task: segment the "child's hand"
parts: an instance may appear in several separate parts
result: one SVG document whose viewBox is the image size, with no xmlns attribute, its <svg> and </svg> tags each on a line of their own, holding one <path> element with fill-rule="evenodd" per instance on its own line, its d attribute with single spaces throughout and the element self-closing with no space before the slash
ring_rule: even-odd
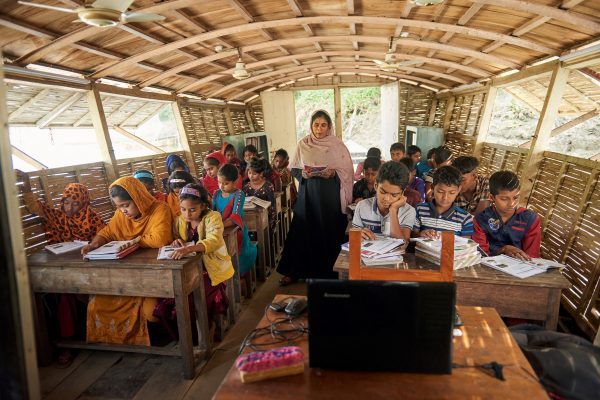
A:
<svg viewBox="0 0 600 400">
<path fill-rule="evenodd" d="M 318 176 L 322 178 L 327 179 L 332 178 L 335 174 L 335 169 L 326 168 L 326 169 L 320 172 Z"/>
<path fill-rule="evenodd" d="M 369 229 L 367 228 L 362 228 L 361 233 L 361 235 L 362 239 L 369 240 L 375 240 L 376 238 L 375 234 Z"/>
<path fill-rule="evenodd" d="M 399 198 L 397 200 L 390 204 L 390 209 L 392 209 L 397 210 L 405 205 L 407 200 L 406 196 L 403 195 L 405 194 L 401 194 Z"/>
<path fill-rule="evenodd" d="M 176 248 L 186 247 L 186 243 L 181 239 L 177 239 L 173 241 L 172 246 Z"/>
<path fill-rule="evenodd" d="M 532 258 L 526 253 L 522 250 L 514 246 L 509 245 L 505 245 L 501 250 L 500 252 L 510 257 L 516 258 L 516 259 L 528 261 Z"/>
<path fill-rule="evenodd" d="M 94 250 L 100 246 L 98 246 L 90 244 L 86 244 L 81 250 L 81 254 L 85 256 L 88 253 L 93 250 Z"/>
<path fill-rule="evenodd" d="M 171 254 L 171 258 L 177 260 L 181 259 L 182 258 L 186 255 L 191 252 L 191 249 L 188 247 L 180 247 L 172 252 Z"/>
<path fill-rule="evenodd" d="M 439 239 L 441 235 L 440 236 L 440 232 L 434 230 L 428 229 L 426 230 L 424 230 L 419 233 L 419 236 L 431 239 Z"/>
</svg>

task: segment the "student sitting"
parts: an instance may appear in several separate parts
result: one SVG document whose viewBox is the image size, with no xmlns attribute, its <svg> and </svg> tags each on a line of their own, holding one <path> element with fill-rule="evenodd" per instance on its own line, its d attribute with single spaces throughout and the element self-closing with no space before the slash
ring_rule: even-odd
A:
<svg viewBox="0 0 600 400">
<path fill-rule="evenodd" d="M 89 244 L 81 249 L 83 255 L 111 241 L 131 240 L 140 236 L 139 245 L 144 248 L 159 248 L 173 241 L 172 218 L 168 205 L 153 198 L 141 182 L 132 177 L 123 177 L 116 180 L 109 188 L 111 198 L 117 210 L 106 227 L 101 230 Z M 90 297 L 87 314 L 87 342 L 95 342 L 146 345 L 151 345 L 147 325 L 148 321 L 156 321 L 152 315 L 156 302 L 155 298 L 120 296 L 96 295 Z"/>
<path fill-rule="evenodd" d="M 409 171 L 409 182 L 408 186 L 405 190 L 404 194 L 407 198 L 407 201 L 411 206 L 416 207 L 420 203 L 424 202 L 424 182 L 420 178 L 416 177 L 416 171 L 415 166 L 411 158 L 407 157 L 403 157 L 399 162 L 405 165 Z"/>
<path fill-rule="evenodd" d="M 479 165 L 479 161 L 476 157 L 468 156 L 461 156 L 452 161 L 452 165 L 460 170 L 462 177 L 461 186 L 461 190 L 454 204 L 467 211 L 473 215 L 475 215 L 487 208 L 490 204 L 489 197 L 489 180 L 485 177 L 477 174 L 477 169 Z"/>
<path fill-rule="evenodd" d="M 392 161 L 400 161 L 405 155 L 405 145 L 399 142 L 396 142 L 391 145 L 390 150 L 390 156 Z"/>
<path fill-rule="evenodd" d="M 247 174 L 246 169 L 251 161 L 253 157 L 259 157 L 257 148 L 253 145 L 249 144 L 243 148 L 243 159 L 240 164 L 239 170 L 242 181 L 242 187 L 247 181 Z"/>
<path fill-rule="evenodd" d="M 527 260 L 540 257 L 541 229 L 540 217 L 534 212 L 523 207 L 519 207 L 520 189 L 520 183 L 518 177 L 512 171 L 498 171 L 489 178 L 490 198 L 493 204 L 475 216 L 474 227 L 475 231 L 473 238 L 480 246 L 482 250 L 491 255 L 503 254 L 520 259 Z"/>
<path fill-rule="evenodd" d="M 105 225 L 103 221 L 91 207 L 88 189 L 85 185 L 74 183 L 68 184 L 65 188 L 59 203 L 59 207 L 56 208 L 38 199 L 36 195 L 32 193 L 29 176 L 21 171 L 17 170 L 17 176 L 22 182 L 22 192 L 25 205 L 28 211 L 39 216 L 42 220 L 46 237 L 50 245 L 62 242 L 70 242 L 76 240 L 91 241 Z M 50 313 L 49 318 L 54 318 L 58 320 L 60 338 L 64 340 L 73 338 L 78 332 L 82 334 L 85 328 L 85 309 L 88 305 L 83 301 L 78 301 L 76 295 L 70 294 L 44 295 L 44 302 Z M 66 367 L 73 362 L 73 354 L 67 349 L 59 353 L 58 360 L 59 366 Z"/>
<path fill-rule="evenodd" d="M 418 166 L 421 160 L 422 152 L 420 148 L 418 146 L 414 145 L 410 145 L 407 147 L 406 156 L 410 157 L 417 168 L 417 176 L 421 177 L 420 176 L 419 173 Z"/>
<path fill-rule="evenodd" d="M 297 195 L 297 191 L 295 181 L 292 176 L 291 172 L 288 168 L 289 162 L 289 157 L 287 151 L 284 149 L 280 149 L 275 152 L 272 164 L 273 170 L 277 172 L 281 177 L 282 185 L 287 187 L 289 185 L 290 187 L 291 205 L 294 206 Z"/>
<path fill-rule="evenodd" d="M 218 172 L 220 166 L 226 163 L 225 157 L 219 152 L 214 152 L 209 154 L 204 158 L 203 163 L 203 167 L 205 172 L 205 176 L 201 180 L 203 185 L 212 197 L 219 187 L 217 178 Z"/>
<path fill-rule="evenodd" d="M 269 217 L 269 223 L 271 230 L 274 230 L 277 220 L 277 214 L 273 184 L 264 177 L 268 169 L 268 163 L 262 159 L 254 157 L 248 165 L 247 170 L 249 181 L 244 185 L 243 190 L 246 196 L 254 196 L 270 202 L 271 204 L 268 209 Z"/>
<path fill-rule="evenodd" d="M 174 217 L 180 215 L 179 195 L 181 188 L 188 184 L 196 182 L 194 178 L 188 173 L 184 171 L 175 171 L 168 177 L 168 192 L 167 203 Z"/>
<path fill-rule="evenodd" d="M 178 171 L 184 171 L 190 174 L 190 169 L 180 156 L 176 155 L 177 154 L 172 154 L 167 157 L 166 161 L 167 177 L 162 179 L 163 192 L 169 193 L 168 186 L 169 188 L 168 176 L 170 176 L 173 172 Z"/>
<path fill-rule="evenodd" d="M 282 191 L 282 187 L 283 185 L 281 175 L 271 166 L 267 160 L 264 160 L 266 167 L 266 169 L 264 173 L 265 178 L 273 185 L 275 193 L 276 192 L 280 192 Z"/>
<path fill-rule="evenodd" d="M 452 154 L 450 150 L 446 146 L 441 146 L 434 149 L 432 158 L 427 162 L 434 167 L 423 174 L 423 179 L 425 182 L 425 195 L 427 201 L 431 201 L 433 195 L 432 191 L 433 175 L 438 168 L 449 165 L 451 161 Z"/>
<path fill-rule="evenodd" d="M 460 191 L 461 175 L 459 170 L 451 166 L 444 166 L 437 169 L 433 175 L 433 199 L 429 202 L 419 204 L 416 209 L 416 218 L 414 232 L 417 236 L 432 238 L 439 238 L 439 231 L 453 231 L 456 235 L 461 236 L 470 237 L 473 233 L 473 218 L 469 213 L 453 204 Z"/>
<path fill-rule="evenodd" d="M 353 203 L 357 203 L 364 199 L 374 197 L 376 193 L 375 183 L 378 171 L 381 165 L 380 160 L 375 157 L 368 157 L 364 162 L 364 168 L 363 172 L 364 178 L 354 183 L 353 188 Z"/>
<path fill-rule="evenodd" d="M 427 153 L 425 160 L 421 160 L 419 154 L 419 161 L 416 161 L 415 164 L 417 173 L 417 177 L 423 179 L 423 175 L 433 169 L 435 164 L 433 160 L 434 155 L 435 151 L 435 148 L 431 148 Z M 414 162 L 414 157 L 413 160 Z"/>
<path fill-rule="evenodd" d="M 220 167 L 218 174 L 218 180 L 220 189 L 215 192 L 212 202 L 212 209 L 220 213 L 225 227 L 236 225 L 240 228 L 238 231 L 238 242 L 240 275 L 244 275 L 249 272 L 256 260 L 257 252 L 256 246 L 250 242 L 247 227 L 243 220 L 244 212 L 243 207 L 245 199 L 244 192 L 235 187 L 235 183 L 238 178 L 238 170 L 233 164 L 226 164 Z"/>
<path fill-rule="evenodd" d="M 383 164 L 384 160 L 381 160 L 381 150 L 375 147 L 372 147 L 367 151 L 366 158 L 373 157 L 377 158 L 379 160 L 380 164 Z M 363 174 L 364 162 L 363 160 L 362 162 L 358 163 L 356 170 L 354 174 L 354 180 L 357 181 L 363 178 Z"/>
<path fill-rule="evenodd" d="M 231 144 L 227 142 L 223 142 L 222 148 L 220 153 L 224 156 L 225 160 L 224 164 L 225 163 L 233 164 L 239 171 L 239 169 L 241 165 L 241 161 L 238 157 L 234 146 Z"/>
<path fill-rule="evenodd" d="M 405 240 L 405 248 L 408 244 L 412 228 L 415 222 L 415 209 L 407 203 L 403 192 L 408 184 L 408 169 L 402 164 L 390 161 L 381 165 L 376 178 L 376 196 L 361 201 L 357 204 L 352 223 L 354 227 L 362 228 L 362 238 L 367 239 L 375 239 L 375 233 Z"/>
<path fill-rule="evenodd" d="M 147 170 L 138 170 L 134 172 L 133 177 L 139 180 L 146 188 L 151 195 L 156 199 L 160 201 L 167 202 L 167 194 L 159 191 L 155 191 L 155 183 L 154 174 Z"/>
<path fill-rule="evenodd" d="M 203 254 L 202 258 L 203 264 L 203 279 L 209 320 L 213 324 L 216 316 L 226 314 L 229 301 L 226 294 L 225 281 L 232 277 L 235 272 L 223 238 L 224 228 L 220 213 L 210 209 L 210 198 L 207 190 L 199 185 L 195 184 L 188 184 L 182 188 L 180 193 L 181 215 L 175 218 L 174 223 L 175 240 L 172 245 L 177 248 L 172 254 L 172 259 L 180 259 L 190 253 L 194 252 Z M 162 302 L 167 306 L 155 309 L 154 315 L 163 319 L 168 319 L 173 315 L 174 299 L 166 299 Z M 187 242 L 193 242 L 194 245 L 186 246 Z"/>
</svg>

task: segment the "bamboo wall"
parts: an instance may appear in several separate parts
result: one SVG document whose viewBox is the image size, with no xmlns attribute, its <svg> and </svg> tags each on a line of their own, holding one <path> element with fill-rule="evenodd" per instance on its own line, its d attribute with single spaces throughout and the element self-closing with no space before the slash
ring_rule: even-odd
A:
<svg viewBox="0 0 600 400">
<path fill-rule="evenodd" d="M 481 92 L 473 94 L 465 95 L 456 97 L 451 111 L 451 117 L 447 132 L 447 134 L 456 134 L 473 136 L 478 130 L 485 102 L 486 92 Z"/>
<path fill-rule="evenodd" d="M 434 92 L 416 87 L 411 85 L 399 84 L 399 107 L 398 130 L 398 141 L 404 144 L 405 138 L 406 126 L 428 126 L 429 114 L 433 100 L 435 96 Z"/>
</svg>

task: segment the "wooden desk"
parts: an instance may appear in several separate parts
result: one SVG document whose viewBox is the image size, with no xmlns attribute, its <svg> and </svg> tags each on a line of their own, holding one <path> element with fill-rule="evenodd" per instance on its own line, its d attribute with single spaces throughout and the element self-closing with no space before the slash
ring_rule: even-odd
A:
<svg viewBox="0 0 600 400">
<path fill-rule="evenodd" d="M 234 268 L 234 274 L 231 280 L 227 285 L 227 292 L 229 299 L 229 323 L 234 324 L 241 309 L 241 294 L 240 281 L 239 262 L 238 245 L 237 234 L 240 230 L 238 226 L 235 225 L 230 227 L 225 228 L 223 236 L 226 246 Z"/>
<path fill-rule="evenodd" d="M 170 348 L 130 345 L 70 343 L 63 347 L 82 347 L 90 349 L 148 353 L 182 357 L 185 379 L 194 379 L 195 373 L 194 350 L 192 340 L 192 327 L 189 310 L 188 295 L 192 292 L 199 329 L 198 336 L 199 345 L 198 354 L 201 360 L 209 357 L 211 352 L 208 334 L 208 324 L 205 294 L 201 271 L 202 267 L 200 255 L 182 260 L 157 260 L 158 249 L 141 249 L 121 260 L 84 261 L 78 251 L 56 256 L 44 250 L 28 257 L 29 278 L 34 292 L 52 293 L 94 294 L 170 298 L 175 298 L 179 336 L 178 348 Z"/>
<path fill-rule="evenodd" d="M 512 399 L 549 399 L 544 390 L 534 378 L 535 374 L 514 340 L 495 310 L 488 308 L 458 306 L 458 311 L 464 321 L 463 336 L 453 338 L 453 362 L 462 365 L 484 364 L 495 361 L 504 365 L 505 382 L 494 378 L 489 371 L 476 368 L 455 368 L 451 375 L 437 375 L 373 372 L 323 370 L 308 368 L 308 339 L 306 335 L 292 343 L 301 347 L 306 355 L 306 368 L 304 374 L 279 378 L 243 385 L 234 364 L 230 370 L 213 398 L 218 400 L 299 399 L 371 399 L 489 399 L 493 398 Z M 264 316 L 258 326 L 269 326 Z M 277 295 L 275 301 L 283 299 L 289 295 Z M 271 319 L 279 315 L 269 311 Z M 383 355 L 373 354 L 374 360 Z M 272 339 L 265 335 L 264 341 Z"/>
<path fill-rule="evenodd" d="M 249 231 L 256 231 L 257 233 L 258 256 L 257 269 L 257 276 L 261 281 L 265 281 L 273 265 L 270 259 L 270 240 L 269 229 L 268 210 L 259 206 L 256 206 L 251 209 L 244 209 L 244 221 Z"/>
<path fill-rule="evenodd" d="M 494 307 L 502 317 L 520 318 L 543 321 L 546 329 L 556 330 L 561 296 L 561 290 L 570 287 L 568 280 L 557 270 L 533 276 L 525 279 L 521 279 L 485 266 L 478 265 L 472 267 L 455 270 L 453 275 L 457 288 L 457 304 L 471 306 Z M 413 268 L 438 269 L 438 266 L 413 254 L 404 254 L 404 261 Z M 348 279 L 348 253 L 341 251 L 334 266 L 334 271 L 338 272 L 340 279 Z"/>
</svg>

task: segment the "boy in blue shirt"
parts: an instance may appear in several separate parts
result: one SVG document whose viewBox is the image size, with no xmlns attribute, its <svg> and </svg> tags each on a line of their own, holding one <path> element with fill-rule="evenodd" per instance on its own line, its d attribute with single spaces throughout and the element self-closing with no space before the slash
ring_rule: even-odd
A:
<svg viewBox="0 0 600 400">
<path fill-rule="evenodd" d="M 437 169 L 433 175 L 433 197 L 431 201 L 419 204 L 416 208 L 416 217 L 414 229 L 415 235 L 434 239 L 440 238 L 439 231 L 452 231 L 459 236 L 470 237 L 473 233 L 473 218 L 469 213 L 453 204 L 461 189 L 461 174 L 459 170 L 451 166 L 444 166 Z"/>
<path fill-rule="evenodd" d="M 408 184 L 409 172 L 405 165 L 394 161 L 390 161 L 383 164 L 379 170 L 376 180 L 376 196 L 371 198 L 362 200 L 357 204 L 352 223 L 354 227 L 362 228 L 362 238 L 368 240 L 374 240 L 376 234 L 405 239 L 405 247 L 409 241 L 411 232 L 415 219 L 415 209 L 408 204 L 403 192 Z"/>
</svg>

